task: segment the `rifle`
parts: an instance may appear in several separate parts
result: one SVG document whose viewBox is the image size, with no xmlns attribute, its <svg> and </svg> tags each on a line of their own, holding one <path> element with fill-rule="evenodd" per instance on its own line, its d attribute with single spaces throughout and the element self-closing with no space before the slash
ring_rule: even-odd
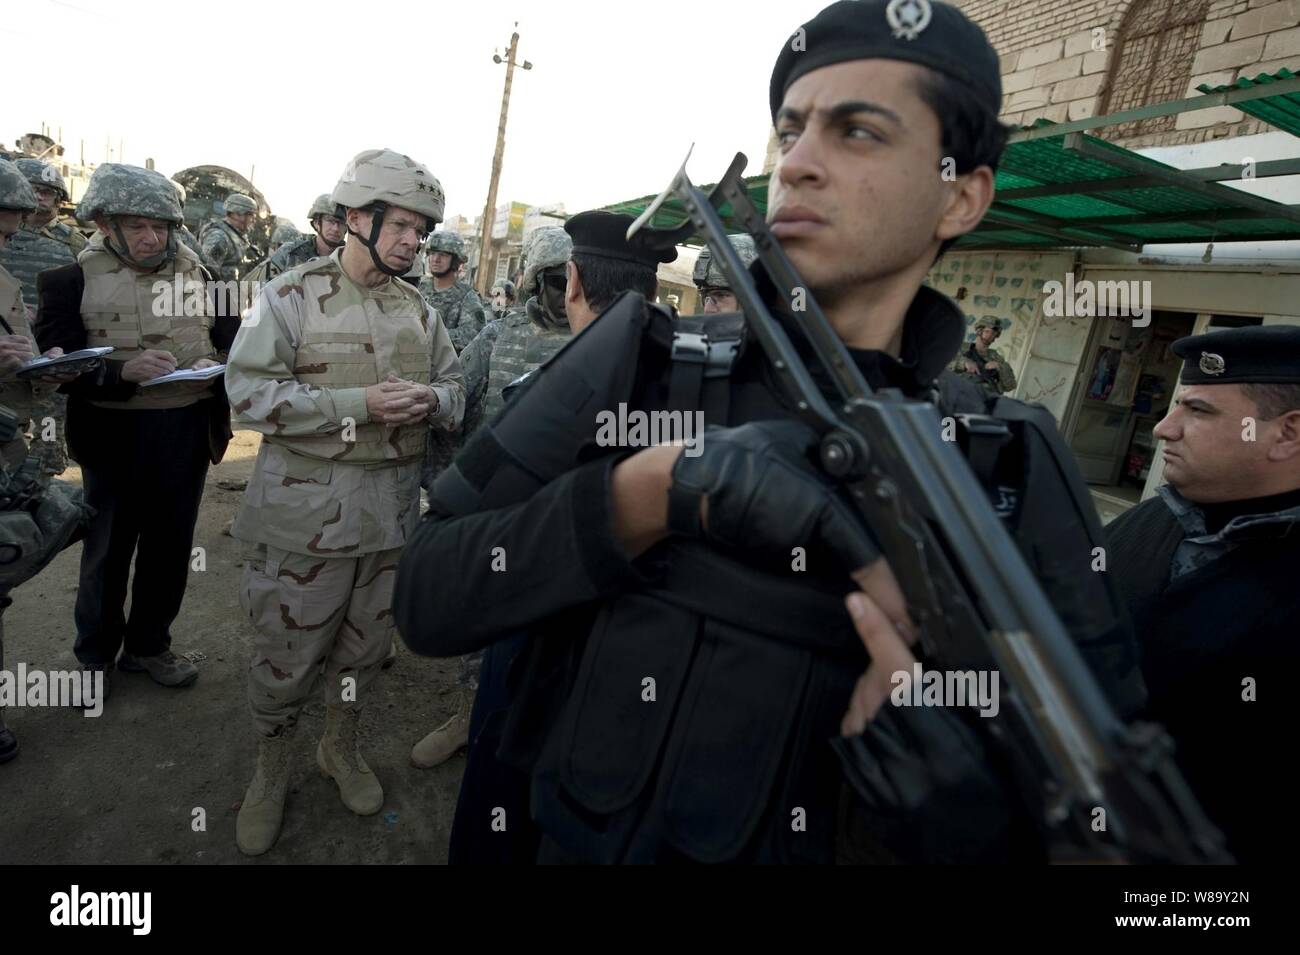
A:
<svg viewBox="0 0 1300 955">
<path fill-rule="evenodd" d="M 749 197 L 741 176 L 748 160 L 740 152 L 707 196 L 688 179 L 685 161 L 670 184 L 628 230 L 628 237 L 643 230 L 670 197 L 681 203 L 689 218 L 673 228 L 647 230 L 649 241 L 678 244 L 697 232 L 704 237 L 793 406 L 821 436 L 820 466 L 844 491 L 872 530 L 896 576 L 920 634 L 920 654 L 930 667 L 943 670 L 997 670 L 1003 687 L 1000 714 L 986 721 L 995 744 L 1007 754 L 1019 787 L 1046 838 L 1050 859 L 1069 862 L 1230 863 L 1221 834 L 1207 819 L 1172 759 L 1173 743 L 1161 728 L 1151 723 L 1124 724 L 1113 709 L 954 441 L 945 441 L 936 407 L 892 389 L 872 390 Z M 759 262 L 786 311 L 800 317 L 800 327 L 838 394 L 835 407 L 826 399 L 729 241 L 720 210 L 729 204 L 733 219 L 755 239 Z M 1103 831 L 1093 829 L 1095 818 L 1105 818 Z"/>
</svg>

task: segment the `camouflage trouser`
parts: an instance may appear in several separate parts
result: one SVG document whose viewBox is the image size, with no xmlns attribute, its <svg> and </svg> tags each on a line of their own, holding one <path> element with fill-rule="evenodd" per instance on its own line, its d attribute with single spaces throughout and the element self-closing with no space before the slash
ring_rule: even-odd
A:
<svg viewBox="0 0 1300 955">
<path fill-rule="evenodd" d="M 257 731 L 268 736 L 295 724 L 323 669 L 326 703 L 350 708 L 363 705 L 389 651 L 395 628 L 390 608 L 400 548 L 349 558 L 326 558 L 296 554 L 259 544 L 248 551 L 239 600 L 257 631 L 249 672 L 248 699 Z"/>
<path fill-rule="evenodd" d="M 66 396 L 56 392 L 39 399 L 32 411 L 30 424 L 31 438 L 29 453 L 39 458 L 45 473 L 56 475 L 63 473 L 68 468 L 68 457 L 65 438 Z M 53 420 L 53 428 L 46 430 L 45 421 L 48 417 Z"/>
</svg>

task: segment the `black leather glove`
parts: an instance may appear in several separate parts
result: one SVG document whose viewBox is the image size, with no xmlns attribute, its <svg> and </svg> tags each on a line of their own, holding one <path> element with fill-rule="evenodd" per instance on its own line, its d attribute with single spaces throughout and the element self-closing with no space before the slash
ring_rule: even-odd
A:
<svg viewBox="0 0 1300 955">
<path fill-rule="evenodd" d="M 871 836 L 910 863 L 996 863 L 1009 861 L 1012 840 L 1011 829 L 1013 796 L 995 773 L 980 737 L 960 718 L 944 707 L 899 707 L 885 703 L 862 735 L 831 740 L 846 778 L 863 803 L 862 825 Z"/>
<path fill-rule="evenodd" d="M 732 548 L 757 551 L 770 556 L 788 556 L 794 546 L 827 550 L 849 573 L 877 560 L 879 549 L 856 512 L 838 497 L 834 485 L 815 466 L 820 441 L 808 424 L 792 419 L 751 422 L 738 427 L 708 429 L 702 437 L 700 454 L 692 458 L 683 453 L 674 466 L 669 497 L 668 529 L 673 533 L 706 540 Z M 707 494 L 707 528 L 701 525 L 701 498 Z"/>
</svg>

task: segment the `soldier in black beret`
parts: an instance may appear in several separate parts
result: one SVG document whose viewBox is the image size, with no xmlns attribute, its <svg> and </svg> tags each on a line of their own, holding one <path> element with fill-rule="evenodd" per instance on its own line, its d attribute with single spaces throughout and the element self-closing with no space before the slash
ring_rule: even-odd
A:
<svg viewBox="0 0 1300 955">
<path fill-rule="evenodd" d="M 659 264 L 675 261 L 676 249 L 656 249 L 649 246 L 639 234 L 628 240 L 627 231 L 634 221 L 630 215 L 591 210 L 574 216 L 565 222 L 565 229 L 573 240 L 573 254 L 566 268 L 567 282 L 565 311 L 575 334 L 587 326 L 619 295 L 628 290 L 639 292 L 649 301 L 654 301 L 658 292 L 657 268 Z"/>
<path fill-rule="evenodd" d="M 1135 620 L 1149 693 L 1148 716 L 1165 725 L 1177 744 L 1178 760 L 1209 816 L 1227 834 L 1230 851 L 1242 862 L 1290 859 L 1296 845 L 1292 827 L 1277 823 L 1292 806 L 1280 758 L 1273 748 L 1297 662 L 1300 580 L 1300 326 L 1270 325 L 1219 331 L 1180 339 L 1171 347 L 1183 361 L 1181 392 L 1153 433 L 1163 441 L 1164 479 L 1156 497 L 1136 506 L 1108 525 L 1110 574 L 1116 579 Z"/>
</svg>

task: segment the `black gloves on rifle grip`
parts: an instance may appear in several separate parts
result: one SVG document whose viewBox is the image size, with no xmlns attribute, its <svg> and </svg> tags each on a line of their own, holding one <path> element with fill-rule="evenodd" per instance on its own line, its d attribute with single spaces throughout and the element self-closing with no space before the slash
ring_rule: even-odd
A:
<svg viewBox="0 0 1300 955">
<path fill-rule="evenodd" d="M 792 419 L 751 422 L 734 428 L 711 428 L 702 435 L 699 455 L 689 458 L 684 451 L 674 466 L 669 497 L 668 529 L 673 533 L 741 550 L 754 550 L 769 556 L 789 556 L 794 547 L 826 551 L 841 564 L 846 575 L 875 561 L 881 554 L 857 513 L 840 498 L 833 483 L 816 467 L 820 438 L 806 423 Z M 707 528 L 700 518 L 701 497 L 707 496 Z"/>
</svg>

